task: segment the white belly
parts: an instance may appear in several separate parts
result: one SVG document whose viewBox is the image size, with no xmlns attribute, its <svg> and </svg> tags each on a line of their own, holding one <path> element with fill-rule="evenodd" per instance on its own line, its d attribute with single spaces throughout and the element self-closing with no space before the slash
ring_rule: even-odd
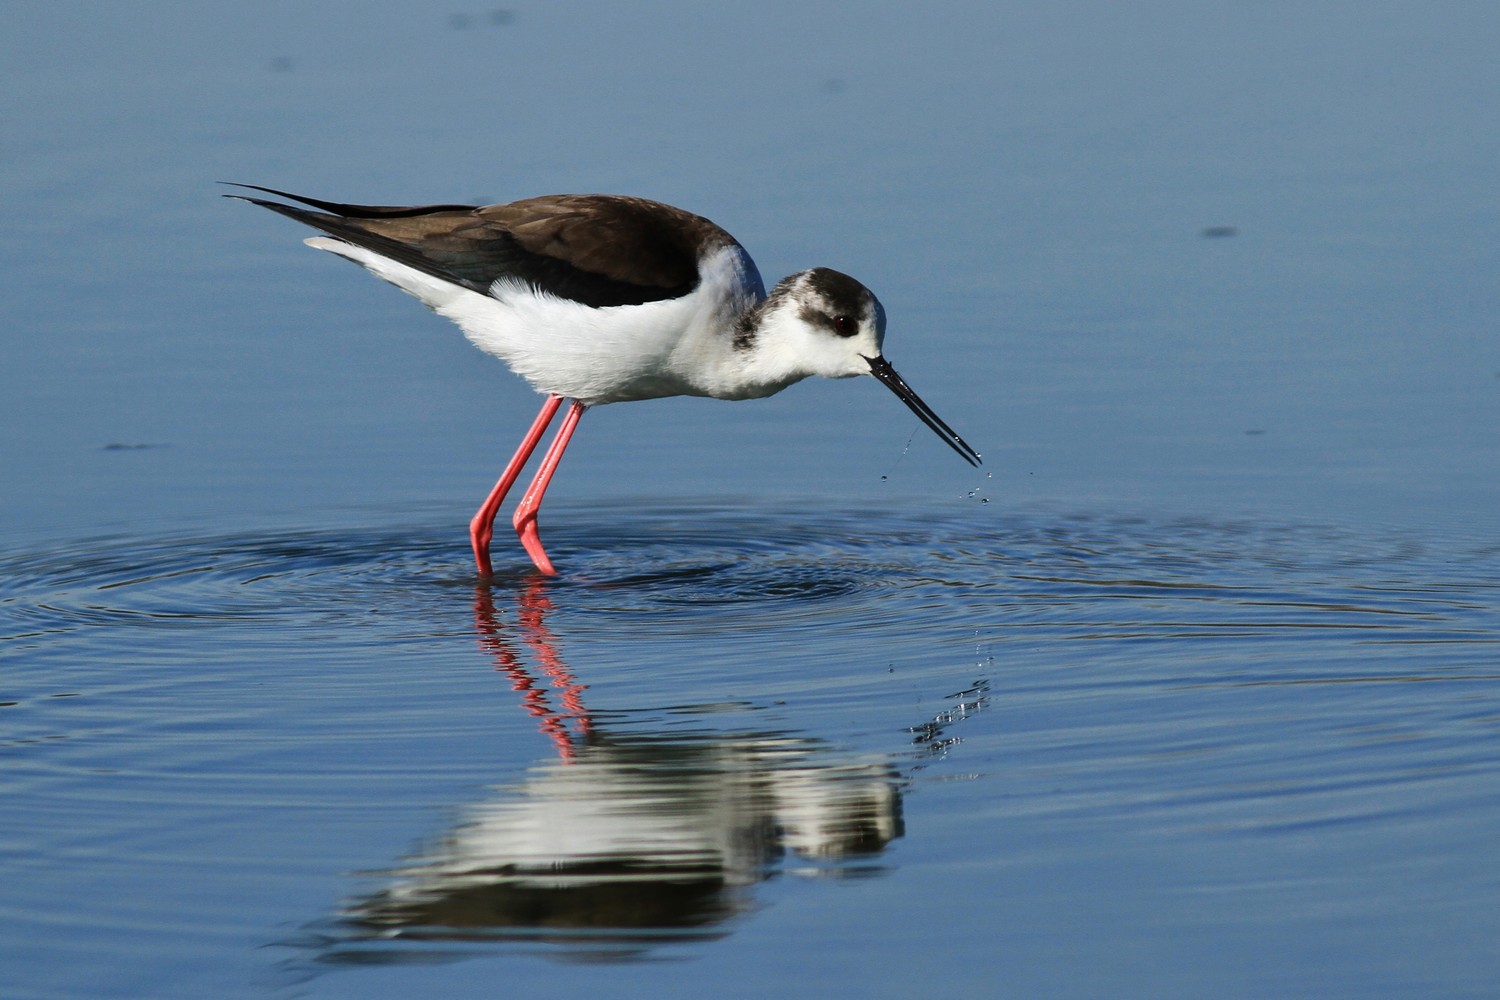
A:
<svg viewBox="0 0 1500 1000">
<path fill-rule="evenodd" d="M 702 264 L 700 285 L 684 297 L 640 304 L 597 308 L 541 293 L 521 282 L 501 280 L 484 295 L 332 237 L 315 237 L 305 243 L 349 259 L 421 300 L 436 312 L 456 322 L 475 346 L 501 359 L 539 391 L 576 399 L 589 405 L 681 395 L 736 397 L 766 395 L 785 386 L 759 388 L 734 383 L 733 328 L 737 316 L 765 296 L 755 263 L 738 246 L 727 247 Z"/>
</svg>

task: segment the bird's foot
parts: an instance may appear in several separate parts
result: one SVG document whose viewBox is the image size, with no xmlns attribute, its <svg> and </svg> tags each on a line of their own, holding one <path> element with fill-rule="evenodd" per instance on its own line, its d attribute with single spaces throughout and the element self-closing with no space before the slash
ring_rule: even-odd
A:
<svg viewBox="0 0 1500 1000">
<path fill-rule="evenodd" d="M 515 522 L 515 527 L 520 541 L 534 564 L 541 573 L 550 576 L 559 575 L 543 548 L 539 535 L 535 513 L 529 513 L 517 518 Z"/>
<path fill-rule="evenodd" d="M 479 574 L 483 578 L 487 578 L 493 575 L 490 553 L 490 545 L 492 537 L 492 525 L 490 521 L 477 514 L 471 523 L 471 544 Z"/>
</svg>

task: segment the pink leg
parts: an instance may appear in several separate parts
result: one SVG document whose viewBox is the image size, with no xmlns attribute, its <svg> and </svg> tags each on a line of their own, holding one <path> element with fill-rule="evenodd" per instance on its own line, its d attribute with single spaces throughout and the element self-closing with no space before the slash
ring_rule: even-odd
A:
<svg viewBox="0 0 1500 1000">
<path fill-rule="evenodd" d="M 535 477 L 514 512 L 513 524 L 522 543 L 537 568 L 546 575 L 556 575 L 556 571 L 542 547 L 536 523 L 537 513 L 545 493 L 586 405 L 574 399 L 555 438 L 545 455 Z"/>
<path fill-rule="evenodd" d="M 499 508 L 509 490 L 533 452 L 562 401 L 562 396 L 549 395 L 544 402 L 538 416 L 494 487 L 472 519 L 470 526 L 471 542 L 479 573 L 486 578 L 493 573 L 489 551 L 494 522 Z"/>
</svg>

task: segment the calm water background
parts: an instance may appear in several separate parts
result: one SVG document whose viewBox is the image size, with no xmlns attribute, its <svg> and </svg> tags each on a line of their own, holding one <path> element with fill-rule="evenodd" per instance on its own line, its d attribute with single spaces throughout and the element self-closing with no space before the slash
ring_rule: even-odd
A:
<svg viewBox="0 0 1500 1000">
<path fill-rule="evenodd" d="M 5 295 L 0 297 L 0 994 L 9 997 L 648 995 L 1490 996 L 1500 971 L 1500 343 L 1500 186 L 1500 11 L 1487 4 L 1080 3 L 735 7 L 662 4 L 430 9 L 415 5 L 10 4 L 1 36 Z M 301 244 L 296 226 L 220 197 L 219 179 L 368 203 L 494 201 L 557 191 L 619 191 L 660 198 L 709 215 L 744 241 L 768 278 L 819 263 L 859 275 L 887 305 L 891 360 L 986 459 L 970 471 L 871 380 L 806 383 L 759 403 L 668 400 L 591 413 L 550 496 L 542 527 L 564 578 L 541 583 L 502 537 L 492 588 L 472 579 L 464 525 L 536 406 L 533 394 L 410 299 Z"/>
</svg>

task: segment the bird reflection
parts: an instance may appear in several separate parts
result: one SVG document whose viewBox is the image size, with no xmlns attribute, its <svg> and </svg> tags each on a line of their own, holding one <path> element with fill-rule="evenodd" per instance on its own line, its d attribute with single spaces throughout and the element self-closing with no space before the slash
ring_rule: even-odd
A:
<svg viewBox="0 0 1500 1000">
<path fill-rule="evenodd" d="M 751 907 L 750 889 L 779 868 L 800 874 L 850 876 L 881 870 L 871 859 L 902 833 L 897 773 L 884 757 L 845 755 L 817 740 L 785 732 L 642 734 L 618 713 L 613 733 L 589 714 L 583 703 L 584 690 L 565 664 L 545 621 L 551 607 L 545 584 L 539 579 L 517 592 L 513 623 L 503 621 L 487 588 L 475 592 L 475 626 L 480 646 L 510 683 L 557 753 L 532 766 L 522 781 L 464 809 L 455 826 L 416 856 L 386 873 L 387 885 L 345 910 L 346 927 L 362 938 L 449 941 L 508 939 L 565 941 L 582 953 L 627 957 L 652 943 L 723 936 L 726 922 Z"/>
</svg>

